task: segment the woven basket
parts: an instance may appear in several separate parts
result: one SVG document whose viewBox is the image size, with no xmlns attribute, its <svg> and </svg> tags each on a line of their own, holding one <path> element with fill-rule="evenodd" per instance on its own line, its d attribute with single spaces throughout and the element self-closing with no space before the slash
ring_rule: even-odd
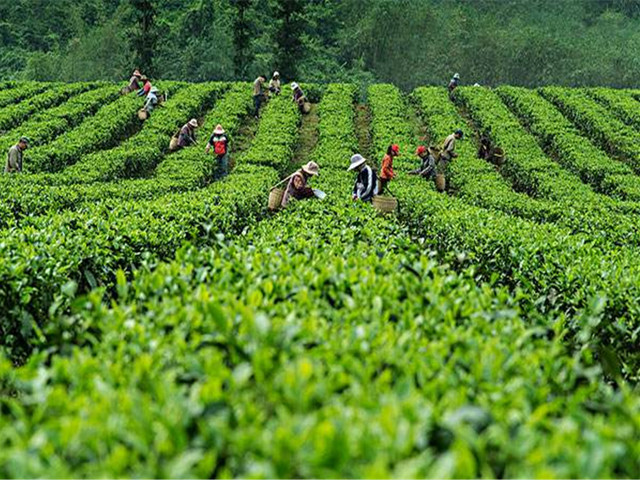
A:
<svg viewBox="0 0 640 480">
<path fill-rule="evenodd" d="M 125 86 L 120 90 L 120 94 L 122 95 L 126 95 L 130 93 L 131 93 L 132 90 L 131 90 L 130 86 Z"/>
<path fill-rule="evenodd" d="M 436 187 L 439 192 L 444 192 L 446 188 L 446 182 L 444 174 L 436 174 L 435 181 Z"/>
<path fill-rule="evenodd" d="M 284 189 L 278 188 L 273 188 L 270 192 L 269 196 L 268 207 L 271 210 L 276 210 L 280 208 L 284 194 Z"/>
<path fill-rule="evenodd" d="M 394 212 L 398 206 L 398 200 L 394 197 L 377 195 L 373 197 L 372 201 L 372 205 L 381 212 L 388 213 Z"/>
<path fill-rule="evenodd" d="M 140 109 L 138 112 L 138 117 L 141 121 L 145 121 L 148 117 L 148 112 L 144 109 Z"/>
<path fill-rule="evenodd" d="M 179 146 L 178 141 L 179 141 L 178 136 L 174 136 L 176 135 L 172 136 L 170 141 L 169 148 L 170 151 L 174 151 L 178 150 Z"/>
<path fill-rule="evenodd" d="M 311 104 L 308 102 L 304 102 L 302 106 L 302 113 L 307 114 L 311 111 Z"/>
</svg>

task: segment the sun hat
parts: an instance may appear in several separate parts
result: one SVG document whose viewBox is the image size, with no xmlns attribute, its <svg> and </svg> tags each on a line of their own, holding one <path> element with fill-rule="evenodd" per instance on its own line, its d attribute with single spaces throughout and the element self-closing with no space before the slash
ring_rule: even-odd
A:
<svg viewBox="0 0 640 480">
<path fill-rule="evenodd" d="M 397 144 L 393 144 L 391 147 L 392 152 L 393 152 L 397 155 L 399 155 L 399 146 Z"/>
<path fill-rule="evenodd" d="M 193 126 L 194 127 L 198 127 L 198 123 L 197 119 L 193 118 L 189 121 L 189 125 Z"/>
<path fill-rule="evenodd" d="M 316 162 L 311 161 L 302 167 L 302 170 L 306 173 L 310 175 L 315 176 L 319 174 L 319 167 Z"/>
<path fill-rule="evenodd" d="M 455 79 L 460 79 L 460 75 L 459 73 L 455 73 L 453 77 Z"/>
<path fill-rule="evenodd" d="M 295 82 L 294 81 L 291 85 L 292 90 L 294 90 L 300 86 Z"/>
<path fill-rule="evenodd" d="M 280 75 L 278 71 L 274 71 L 273 76 L 274 77 L 279 77 Z"/>
<path fill-rule="evenodd" d="M 150 90 L 150 93 L 154 93 L 154 94 L 159 92 L 158 88 L 154 86 L 152 86 Z"/>
<path fill-rule="evenodd" d="M 420 155 L 425 153 L 427 150 L 425 146 L 421 145 L 417 148 L 416 153 L 416 155 Z"/>
<path fill-rule="evenodd" d="M 360 166 L 366 162 L 366 160 L 363 156 L 359 154 L 356 154 L 352 156 L 350 161 L 351 163 L 348 169 L 348 171 L 350 171 Z"/>
<path fill-rule="evenodd" d="M 224 134 L 225 132 L 225 131 L 221 125 L 222 124 L 218 124 L 215 128 L 213 132 L 215 134 Z"/>
</svg>

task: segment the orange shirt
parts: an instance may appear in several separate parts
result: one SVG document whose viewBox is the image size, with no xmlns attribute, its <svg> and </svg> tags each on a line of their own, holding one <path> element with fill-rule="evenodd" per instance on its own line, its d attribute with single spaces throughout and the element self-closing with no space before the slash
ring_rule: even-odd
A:
<svg viewBox="0 0 640 480">
<path fill-rule="evenodd" d="M 382 179 L 389 180 L 395 177 L 395 174 L 393 170 L 393 157 L 387 154 L 383 158 L 380 176 Z"/>
</svg>

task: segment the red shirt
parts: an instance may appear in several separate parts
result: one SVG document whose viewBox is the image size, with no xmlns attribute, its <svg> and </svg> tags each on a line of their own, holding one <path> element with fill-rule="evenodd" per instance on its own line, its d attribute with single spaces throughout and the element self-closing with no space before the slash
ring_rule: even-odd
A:
<svg viewBox="0 0 640 480">
<path fill-rule="evenodd" d="M 395 174 L 393 170 L 393 157 L 387 154 L 383 158 L 380 176 L 382 179 L 389 180 L 395 177 Z"/>
</svg>

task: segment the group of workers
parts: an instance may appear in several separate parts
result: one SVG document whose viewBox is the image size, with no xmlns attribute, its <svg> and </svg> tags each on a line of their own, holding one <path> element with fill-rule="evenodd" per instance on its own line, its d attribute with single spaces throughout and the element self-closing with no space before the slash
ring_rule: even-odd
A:
<svg viewBox="0 0 640 480">
<path fill-rule="evenodd" d="M 356 171 L 357 174 L 352 192 L 353 201 L 371 202 L 374 196 L 381 195 L 388 190 L 388 185 L 396 175 L 393 169 L 393 159 L 400 155 L 400 150 L 398 144 L 391 144 L 388 148 L 382 160 L 379 176 L 362 154 L 355 154 L 351 157 L 348 171 Z M 437 172 L 444 174 L 451 160 L 458 156 L 455 150 L 457 141 L 463 138 L 463 132 L 459 129 L 445 138 L 441 150 L 433 147 L 418 146 L 416 153 L 421 162 L 420 167 L 410 173 L 429 179 L 435 178 Z M 281 206 L 286 206 L 292 198 L 300 200 L 316 197 L 318 192 L 308 186 L 309 179 L 319 174 L 319 166 L 314 162 L 309 162 L 287 178 L 288 182 L 283 195 Z"/>
<path fill-rule="evenodd" d="M 379 177 L 361 154 L 352 155 L 348 170 L 358 172 L 353 190 L 353 200 L 371 201 L 374 196 L 381 194 L 388 190 L 388 185 L 396 175 L 393 169 L 393 159 L 400 155 L 399 145 L 391 144 L 382 159 Z M 429 179 L 434 179 L 437 173 L 444 174 L 450 161 L 457 156 L 455 152 L 456 141 L 463 137 L 462 130 L 457 130 L 446 138 L 440 150 L 432 147 L 419 146 L 416 153 L 421 162 L 420 167 L 410 173 Z M 287 204 L 291 198 L 302 199 L 315 197 L 317 192 L 307 186 L 308 180 L 319 173 L 319 166 L 314 162 L 310 162 L 288 178 L 288 182 L 282 201 L 283 206 Z M 211 134 L 204 151 L 208 155 L 212 150 L 216 158 L 218 177 L 226 176 L 229 172 L 229 140 L 222 125 L 218 124 Z M 149 79 L 141 73 L 139 69 L 135 69 L 127 86 L 123 88 L 122 93 L 126 94 L 137 91 L 137 95 L 146 97 L 144 108 L 149 114 L 159 102 L 158 89 L 152 85 Z M 280 73 L 275 70 L 265 92 L 266 77 L 262 75 L 256 78 L 253 84 L 254 116 L 258 119 L 261 106 L 268 96 L 278 96 L 281 92 Z M 30 142 L 27 137 L 21 137 L 18 143 L 9 149 L 4 173 L 18 173 L 22 171 L 23 163 L 23 153 L 28 147 Z M 199 127 L 197 119 L 193 118 L 181 127 L 177 135 L 177 148 L 182 148 L 197 144 L 196 131 Z M 307 99 L 298 83 L 291 82 L 292 99 L 305 114 Z M 458 85 L 460 76 L 456 73 L 451 80 L 448 87 L 450 94 Z M 479 154 L 483 159 L 488 153 L 488 140 L 481 142 Z"/>
<path fill-rule="evenodd" d="M 129 81 L 129 85 L 123 88 L 122 93 L 126 94 L 136 91 L 137 96 L 146 98 L 142 109 L 150 115 L 156 106 L 167 98 L 161 95 L 157 87 L 153 86 L 149 78 L 141 73 L 139 69 L 135 69 Z"/>
<path fill-rule="evenodd" d="M 260 109 L 263 103 L 271 96 L 278 96 L 281 92 L 281 81 L 279 72 L 275 71 L 273 74 L 271 79 L 268 84 L 267 88 L 265 88 L 266 81 L 266 77 L 263 75 L 258 76 L 253 83 L 254 118 L 259 118 Z M 305 105 L 307 102 L 307 98 L 298 83 L 292 81 L 291 85 L 292 93 L 292 101 L 295 102 L 302 113 L 308 113 L 305 109 Z"/>
</svg>

